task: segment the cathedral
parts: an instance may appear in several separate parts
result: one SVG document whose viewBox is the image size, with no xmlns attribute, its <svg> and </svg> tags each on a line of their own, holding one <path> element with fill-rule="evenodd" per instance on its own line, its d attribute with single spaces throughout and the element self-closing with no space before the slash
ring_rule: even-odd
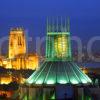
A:
<svg viewBox="0 0 100 100">
<path fill-rule="evenodd" d="M 27 47 L 26 37 L 25 30 L 22 28 L 14 28 L 10 30 L 9 39 L 9 47 L 8 56 L 7 58 L 3 57 L 0 58 L 0 65 L 8 69 L 13 69 L 18 70 L 22 69 L 26 70 L 24 69 L 29 69 L 36 70 L 38 67 L 39 58 L 37 54 L 28 54 L 27 51 L 28 48 Z"/>
</svg>

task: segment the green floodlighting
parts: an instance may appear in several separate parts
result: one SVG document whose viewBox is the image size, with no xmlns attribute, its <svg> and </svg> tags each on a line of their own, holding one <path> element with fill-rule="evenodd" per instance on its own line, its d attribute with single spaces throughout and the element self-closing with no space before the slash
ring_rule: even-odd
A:
<svg viewBox="0 0 100 100">
<path fill-rule="evenodd" d="M 32 84 L 33 82 L 33 80 L 27 80 L 26 83 Z"/>
<path fill-rule="evenodd" d="M 55 94 L 55 93 L 51 96 L 51 100 L 55 100 L 56 99 Z"/>
<path fill-rule="evenodd" d="M 48 79 L 47 84 L 53 85 L 51 84 L 55 84 L 55 80 L 49 80 Z"/>
<path fill-rule="evenodd" d="M 61 81 L 60 79 L 58 83 L 61 84 L 67 84 L 67 81 L 62 79 Z"/>
<path fill-rule="evenodd" d="M 40 67 L 41 68 L 37 70 L 35 74 L 34 73 L 27 79 L 27 83 L 37 85 L 44 84 L 48 85 L 63 84 L 91 84 L 92 82 L 90 78 L 85 74 L 83 73 L 81 69 L 80 70 L 78 66 L 75 66 L 77 65 L 73 62 L 61 61 L 45 61 L 45 63 Z M 42 71 L 41 73 L 41 69 L 43 69 Z"/>
<path fill-rule="evenodd" d="M 42 78 L 41 80 L 36 81 L 36 84 L 42 84 L 43 82 Z"/>
<path fill-rule="evenodd" d="M 49 20 L 47 20 L 47 31 L 46 46 L 46 58 L 51 60 L 52 58 L 52 60 L 65 59 L 63 60 L 67 59 L 65 60 L 70 61 L 72 57 L 71 51 L 70 38 L 70 34 L 69 29 L 66 28 L 69 28 L 69 20 L 68 23 L 68 27 L 66 24 L 67 24 L 66 19 L 64 23 L 65 23 L 63 26 L 61 21 L 61 25 L 57 24 L 59 23 L 57 22 L 56 21 L 57 27 L 53 25 L 55 24 L 50 24 Z M 53 21 L 52 23 L 54 23 Z"/>
<path fill-rule="evenodd" d="M 77 80 L 73 79 L 71 81 L 72 84 L 78 84 L 79 82 Z"/>
<path fill-rule="evenodd" d="M 47 30 L 46 47 L 46 60 L 41 64 L 39 69 L 38 69 L 27 79 L 27 83 L 36 85 L 39 84 L 47 85 L 64 84 L 91 84 L 92 82 L 90 78 L 85 74 L 82 71 L 77 65 L 77 64 L 72 61 L 71 42 L 70 39 L 70 30 L 69 19 L 68 21 L 68 25 L 66 25 L 66 19 L 63 26 L 62 22 L 62 20 L 60 26 L 57 19 L 56 26 L 55 27 L 54 20 L 51 24 L 49 20 L 47 20 Z"/>
</svg>

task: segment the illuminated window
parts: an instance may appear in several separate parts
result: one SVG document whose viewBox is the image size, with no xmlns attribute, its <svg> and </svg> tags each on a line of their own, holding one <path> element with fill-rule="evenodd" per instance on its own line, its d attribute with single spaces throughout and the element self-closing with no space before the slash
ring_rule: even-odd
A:
<svg viewBox="0 0 100 100">
<path fill-rule="evenodd" d="M 57 59 L 62 59 L 65 58 L 63 59 L 67 58 L 65 59 L 70 60 L 71 56 L 71 50 L 70 43 L 69 38 L 70 40 L 69 35 L 69 33 L 65 32 L 55 32 L 53 35 L 53 31 L 52 33 L 48 33 L 47 39 L 46 52 L 47 52 L 46 55 L 48 59 L 53 59 L 51 58 L 55 59 L 59 58 Z"/>
</svg>

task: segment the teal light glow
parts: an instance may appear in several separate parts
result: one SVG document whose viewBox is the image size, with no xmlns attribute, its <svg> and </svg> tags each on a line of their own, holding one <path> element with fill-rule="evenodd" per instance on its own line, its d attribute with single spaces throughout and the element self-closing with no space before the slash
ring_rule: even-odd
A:
<svg viewBox="0 0 100 100">
<path fill-rule="evenodd" d="M 55 81 L 53 80 L 49 80 L 48 79 L 47 84 L 55 84 Z"/>
<path fill-rule="evenodd" d="M 33 82 L 33 80 L 27 80 L 26 83 L 32 84 Z"/>
<path fill-rule="evenodd" d="M 57 59 L 55 60 L 62 59 L 67 59 L 65 60 L 70 61 L 72 57 L 71 51 L 70 38 L 70 34 L 67 32 L 52 32 L 50 33 L 46 33 L 48 34 L 47 37 L 46 42 L 47 40 L 46 45 L 46 59 L 50 59 L 48 60 L 54 59 L 52 60 Z"/>
<path fill-rule="evenodd" d="M 92 81 L 86 74 L 86 78 L 88 79 L 88 82 L 92 83 Z"/>
<path fill-rule="evenodd" d="M 36 81 L 36 84 L 42 84 L 43 82 L 43 80 L 40 80 Z"/>
<path fill-rule="evenodd" d="M 87 82 L 85 79 L 81 79 L 82 83 L 86 84 Z"/>
<path fill-rule="evenodd" d="M 63 35 L 62 34 L 70 35 L 70 32 L 49 32 L 46 34 L 51 35 L 61 35 L 59 34 Z"/>
<path fill-rule="evenodd" d="M 27 79 L 26 83 L 33 84 L 40 84 L 38 85 L 43 84 L 48 84 L 46 85 L 54 84 L 58 84 L 56 83 L 61 84 L 68 84 L 66 83 L 70 84 L 68 83 L 73 84 L 83 84 L 81 83 L 86 84 L 91 84 L 92 82 L 89 77 L 80 70 L 75 64 L 76 63 L 64 61 L 46 61 L 42 67 L 41 65 L 41 69 L 44 69 L 40 71 L 41 70 L 37 70 L 31 77 L 28 78 L 30 79 Z"/>
<path fill-rule="evenodd" d="M 92 83 L 92 81 L 93 80 L 89 79 L 89 82 Z"/>
<path fill-rule="evenodd" d="M 67 81 L 65 80 L 59 80 L 59 82 L 57 83 L 63 84 L 67 84 Z"/>
<path fill-rule="evenodd" d="M 55 93 L 54 93 L 51 98 L 51 100 L 55 100 Z"/>
<path fill-rule="evenodd" d="M 78 84 L 79 82 L 77 80 L 73 79 L 71 80 L 70 80 L 72 84 Z"/>
</svg>

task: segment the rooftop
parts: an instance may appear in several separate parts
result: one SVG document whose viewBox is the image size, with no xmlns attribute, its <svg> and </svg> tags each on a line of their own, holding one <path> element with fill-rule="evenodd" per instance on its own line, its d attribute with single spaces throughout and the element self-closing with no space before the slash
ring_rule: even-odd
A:
<svg viewBox="0 0 100 100">
<path fill-rule="evenodd" d="M 27 83 L 30 84 L 35 85 L 33 84 L 42 85 L 42 84 L 47 85 L 62 84 L 90 84 L 92 82 L 90 78 L 80 70 L 80 69 L 77 65 L 76 63 L 68 61 L 45 61 L 38 70 L 33 73 L 27 80 Z"/>
</svg>

